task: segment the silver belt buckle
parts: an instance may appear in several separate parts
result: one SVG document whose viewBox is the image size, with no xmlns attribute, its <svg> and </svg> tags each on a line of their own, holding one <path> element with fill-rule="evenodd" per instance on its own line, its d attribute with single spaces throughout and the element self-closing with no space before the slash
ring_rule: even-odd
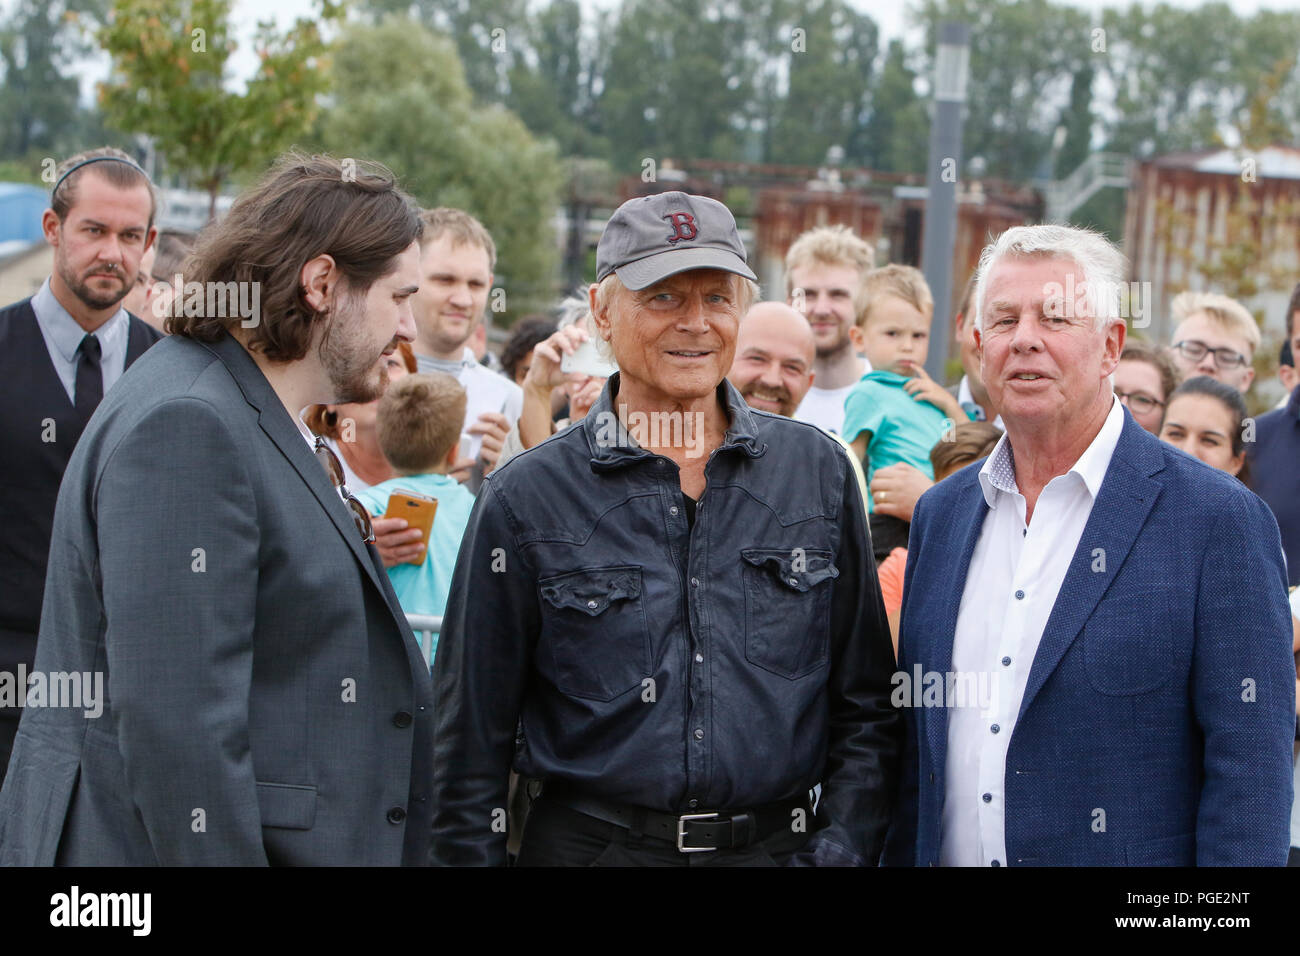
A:
<svg viewBox="0 0 1300 956">
<path fill-rule="evenodd" d="M 687 821 L 694 820 L 717 819 L 720 815 L 716 812 L 709 813 L 687 814 L 679 815 L 677 823 L 677 831 L 676 846 L 679 851 L 683 853 L 712 852 L 716 851 L 717 847 L 684 847 L 685 825 Z"/>
</svg>

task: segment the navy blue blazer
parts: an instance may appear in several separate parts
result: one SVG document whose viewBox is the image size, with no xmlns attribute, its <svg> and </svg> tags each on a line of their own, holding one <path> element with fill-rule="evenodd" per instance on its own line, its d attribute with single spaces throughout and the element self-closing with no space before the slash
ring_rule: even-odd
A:
<svg viewBox="0 0 1300 956">
<path fill-rule="evenodd" d="M 1295 710 L 1295 673 L 1279 530 L 1267 506 L 1243 484 L 1149 435 L 1126 412 L 1122 434 L 1037 649 L 1006 759 L 1005 837 L 1008 863 L 1031 865 L 1284 865 L 1288 854 Z M 899 670 L 949 672 L 956 621 L 971 557 L 987 511 L 975 462 L 921 497 L 912 524 L 901 620 Z M 947 711 L 941 707 L 907 707 L 899 804 L 884 853 L 887 865 L 939 865 L 947 741 Z"/>
</svg>

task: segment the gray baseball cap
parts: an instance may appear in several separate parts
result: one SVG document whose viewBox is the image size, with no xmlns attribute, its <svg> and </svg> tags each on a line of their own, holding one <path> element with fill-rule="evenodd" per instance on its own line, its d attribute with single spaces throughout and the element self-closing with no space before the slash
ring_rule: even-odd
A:
<svg viewBox="0 0 1300 956">
<path fill-rule="evenodd" d="M 598 243 L 596 281 L 600 282 L 613 271 L 630 290 L 640 290 L 672 275 L 695 269 L 720 269 L 757 281 L 757 277 L 746 263 L 746 253 L 733 216 L 725 205 L 710 198 L 673 191 L 629 200 L 621 205 L 610 218 Z"/>
</svg>

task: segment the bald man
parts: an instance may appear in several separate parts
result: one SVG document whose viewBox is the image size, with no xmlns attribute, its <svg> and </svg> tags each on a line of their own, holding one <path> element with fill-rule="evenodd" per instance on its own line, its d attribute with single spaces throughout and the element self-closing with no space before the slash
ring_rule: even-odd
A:
<svg viewBox="0 0 1300 956">
<path fill-rule="evenodd" d="M 727 377 L 751 407 L 790 418 L 814 382 L 812 367 L 816 352 L 816 343 L 809 323 L 801 314 L 782 302 L 767 301 L 754 304 L 743 318 L 738 332 L 734 360 Z"/>
<path fill-rule="evenodd" d="M 743 318 L 738 331 L 734 360 L 727 377 L 750 407 L 786 417 L 792 417 L 813 383 L 816 345 L 811 326 L 803 315 L 784 303 L 776 301 L 754 303 Z M 826 432 L 845 449 L 856 476 L 865 504 L 867 493 L 865 479 L 858 459 L 837 433 Z"/>
</svg>

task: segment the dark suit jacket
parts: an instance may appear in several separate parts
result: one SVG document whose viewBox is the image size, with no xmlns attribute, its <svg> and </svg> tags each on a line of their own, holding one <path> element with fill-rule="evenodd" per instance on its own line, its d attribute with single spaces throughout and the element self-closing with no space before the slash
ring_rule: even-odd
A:
<svg viewBox="0 0 1300 956">
<path fill-rule="evenodd" d="M 1159 441 L 1138 427 L 1126 410 L 1124 428 L 1036 652 L 1007 755 L 1005 833 L 1008 862 L 1038 865 L 1283 865 L 1288 853 L 1295 681 L 1280 537 L 1268 507 L 1238 481 Z M 970 560 L 988 510 L 977 477 L 982 463 L 974 463 L 925 493 L 914 514 L 902 612 L 899 670 L 949 672 L 955 627 Z M 904 865 L 938 865 L 947 751 L 947 709 L 906 708 L 904 763 L 899 807 L 886 849 L 886 862 Z"/>
<path fill-rule="evenodd" d="M 36 660 L 37 671 L 103 673 L 109 699 L 99 717 L 86 717 L 84 707 L 26 707 L 0 802 L 0 862 L 11 864 L 394 864 L 427 862 L 430 826 L 427 795 L 432 713 L 427 669 L 373 548 L 367 547 L 302 435 L 245 349 L 228 336 L 211 346 L 173 336 L 154 347 L 110 390 L 75 450 L 59 494 Z"/>
<path fill-rule="evenodd" d="M 0 309 L 0 408 L 4 409 L 4 426 L 0 428 L 0 586 L 0 673 L 15 675 L 33 665 L 54 512 L 59 485 L 73 451 L 88 422 L 69 397 L 54 366 L 29 298 Z M 128 369 L 162 334 L 134 316 L 129 316 L 125 365 Z M 22 709 L 0 704 L 0 783 L 3 779 Z"/>
</svg>

